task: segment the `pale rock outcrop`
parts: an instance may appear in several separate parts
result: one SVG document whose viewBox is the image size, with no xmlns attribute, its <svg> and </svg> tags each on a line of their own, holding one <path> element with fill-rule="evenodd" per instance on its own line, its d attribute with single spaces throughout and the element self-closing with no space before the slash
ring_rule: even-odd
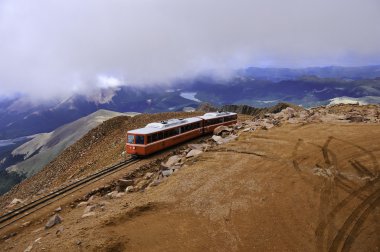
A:
<svg viewBox="0 0 380 252">
<path fill-rule="evenodd" d="M 52 227 L 58 224 L 60 224 L 63 220 L 61 216 L 57 214 L 55 214 L 55 215 L 51 217 L 45 225 L 46 230 L 47 229 Z"/>
</svg>

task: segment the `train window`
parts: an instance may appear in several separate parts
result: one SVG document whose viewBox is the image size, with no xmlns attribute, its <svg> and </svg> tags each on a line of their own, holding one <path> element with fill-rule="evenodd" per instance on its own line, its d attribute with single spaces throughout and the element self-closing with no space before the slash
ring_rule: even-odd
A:
<svg viewBox="0 0 380 252">
<path fill-rule="evenodd" d="M 148 144 L 152 142 L 152 135 L 148 135 L 147 138 L 147 142 Z"/>
<path fill-rule="evenodd" d="M 136 138 L 136 144 L 144 144 L 144 136 L 142 135 L 137 135 Z"/>
<path fill-rule="evenodd" d="M 158 135 L 158 140 L 162 140 L 164 137 L 164 136 L 163 132 L 159 132 L 157 133 Z"/>
<path fill-rule="evenodd" d="M 152 134 L 152 142 L 154 142 L 158 140 L 158 135 L 156 134 Z"/>
<path fill-rule="evenodd" d="M 130 144 L 134 144 L 134 135 L 128 135 L 127 138 L 127 142 Z"/>
</svg>

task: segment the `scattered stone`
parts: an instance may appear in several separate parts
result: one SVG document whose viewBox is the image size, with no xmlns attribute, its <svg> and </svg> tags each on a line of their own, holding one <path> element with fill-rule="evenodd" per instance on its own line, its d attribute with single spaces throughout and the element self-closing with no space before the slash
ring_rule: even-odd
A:
<svg viewBox="0 0 380 252">
<path fill-rule="evenodd" d="M 76 245 L 80 246 L 82 243 L 79 239 L 77 242 L 76 240 Z"/>
<path fill-rule="evenodd" d="M 111 199 L 118 198 L 122 198 L 120 197 L 124 196 L 124 192 L 113 191 L 111 192 L 107 194 L 106 193 L 106 197 Z"/>
<path fill-rule="evenodd" d="M 96 206 L 94 205 L 89 205 L 91 206 L 87 206 L 84 210 L 84 214 L 86 214 L 95 210 Z"/>
<path fill-rule="evenodd" d="M 194 150 L 198 150 L 202 151 L 205 146 L 204 144 L 189 144 L 188 147 L 189 145 L 190 149 Z"/>
<path fill-rule="evenodd" d="M 190 151 L 186 156 L 186 158 L 194 157 L 199 155 L 203 152 L 200 150 L 198 150 L 194 149 Z"/>
<path fill-rule="evenodd" d="M 171 175 L 173 172 L 173 170 L 171 169 L 167 170 L 164 170 L 161 172 L 163 176 L 167 177 Z"/>
<path fill-rule="evenodd" d="M 124 187 L 130 186 L 134 184 L 134 181 L 130 179 L 119 179 L 118 181 L 118 185 L 121 185 L 119 186 L 126 188 Z"/>
<path fill-rule="evenodd" d="M 218 143 L 219 141 L 223 139 L 223 138 L 219 136 L 213 135 L 212 138 L 214 141 Z"/>
<path fill-rule="evenodd" d="M 155 174 L 151 172 L 147 172 L 149 173 L 146 173 L 144 178 L 147 180 L 151 179 L 154 175 Z"/>
<path fill-rule="evenodd" d="M 55 214 L 55 215 L 51 217 L 48 221 L 45 226 L 45 230 L 46 229 L 50 228 L 57 224 L 60 224 L 61 223 L 63 219 L 57 214 Z"/>
<path fill-rule="evenodd" d="M 17 232 L 13 232 L 11 233 L 6 235 L 1 238 L 4 240 L 6 240 L 17 235 Z"/>
<path fill-rule="evenodd" d="M 88 202 L 84 201 L 83 201 L 79 203 L 78 202 L 77 207 L 87 206 Z"/>
<path fill-rule="evenodd" d="M 174 165 L 180 161 L 181 159 L 182 158 L 178 155 L 173 155 L 175 156 L 171 156 L 168 160 L 164 165 L 164 166 L 169 168 L 170 167 Z"/>
<path fill-rule="evenodd" d="M 7 207 L 8 208 L 12 208 L 17 205 L 25 203 L 24 202 L 24 201 L 20 199 L 14 198 L 11 202 Z"/>
<path fill-rule="evenodd" d="M 30 225 L 32 223 L 29 221 L 23 223 L 22 222 L 21 227 L 26 227 Z"/>
<path fill-rule="evenodd" d="M 57 212 L 61 212 L 62 210 L 61 206 L 60 206 L 53 211 Z"/>
<path fill-rule="evenodd" d="M 23 251 L 26 252 L 30 252 L 33 248 L 33 244 L 31 244 Z"/>
<path fill-rule="evenodd" d="M 84 215 L 83 213 L 82 218 L 86 218 L 94 216 L 96 216 L 96 213 L 94 212 L 90 212 L 85 214 Z"/>
<path fill-rule="evenodd" d="M 232 129 L 226 126 L 218 126 L 218 127 L 214 129 L 213 134 L 218 136 L 219 135 L 220 135 L 224 132 L 231 132 L 232 130 Z"/>
<path fill-rule="evenodd" d="M 59 227 L 56 232 L 56 235 L 60 235 L 64 230 L 64 227 Z"/>
<path fill-rule="evenodd" d="M 125 190 L 126 193 L 130 193 L 134 191 L 134 187 L 132 186 L 128 186 Z"/>
<path fill-rule="evenodd" d="M 154 180 L 150 185 L 152 187 L 157 186 L 162 182 L 159 180 Z"/>
<path fill-rule="evenodd" d="M 97 196 L 93 195 L 88 199 L 87 203 L 88 202 L 92 202 L 95 198 Z"/>
</svg>

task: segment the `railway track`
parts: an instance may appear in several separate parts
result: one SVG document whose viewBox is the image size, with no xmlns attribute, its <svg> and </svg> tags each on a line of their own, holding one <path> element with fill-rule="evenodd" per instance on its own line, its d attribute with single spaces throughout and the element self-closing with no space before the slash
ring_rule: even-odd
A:
<svg viewBox="0 0 380 252">
<path fill-rule="evenodd" d="M 46 206 L 51 204 L 73 192 L 79 190 L 89 184 L 97 181 L 122 169 L 127 165 L 131 165 L 138 162 L 139 158 L 133 157 L 129 159 L 114 165 L 106 168 L 87 177 L 72 183 L 58 190 L 48 194 L 38 199 L 33 201 L 10 212 L 4 214 L 0 216 L 0 230 L 18 221 Z"/>
</svg>

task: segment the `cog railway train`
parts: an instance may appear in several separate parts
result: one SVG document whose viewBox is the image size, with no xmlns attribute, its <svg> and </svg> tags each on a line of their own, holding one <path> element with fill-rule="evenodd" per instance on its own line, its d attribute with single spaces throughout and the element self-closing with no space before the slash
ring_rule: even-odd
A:
<svg viewBox="0 0 380 252">
<path fill-rule="evenodd" d="M 207 134 L 212 133 L 215 128 L 222 125 L 229 125 L 237 123 L 237 114 L 230 112 L 216 112 L 212 113 L 207 113 L 202 116 L 180 119 L 171 119 L 157 123 L 150 123 L 143 128 L 132 130 L 127 132 L 127 136 L 126 153 L 137 156 L 145 156 L 197 137 Z"/>
</svg>

